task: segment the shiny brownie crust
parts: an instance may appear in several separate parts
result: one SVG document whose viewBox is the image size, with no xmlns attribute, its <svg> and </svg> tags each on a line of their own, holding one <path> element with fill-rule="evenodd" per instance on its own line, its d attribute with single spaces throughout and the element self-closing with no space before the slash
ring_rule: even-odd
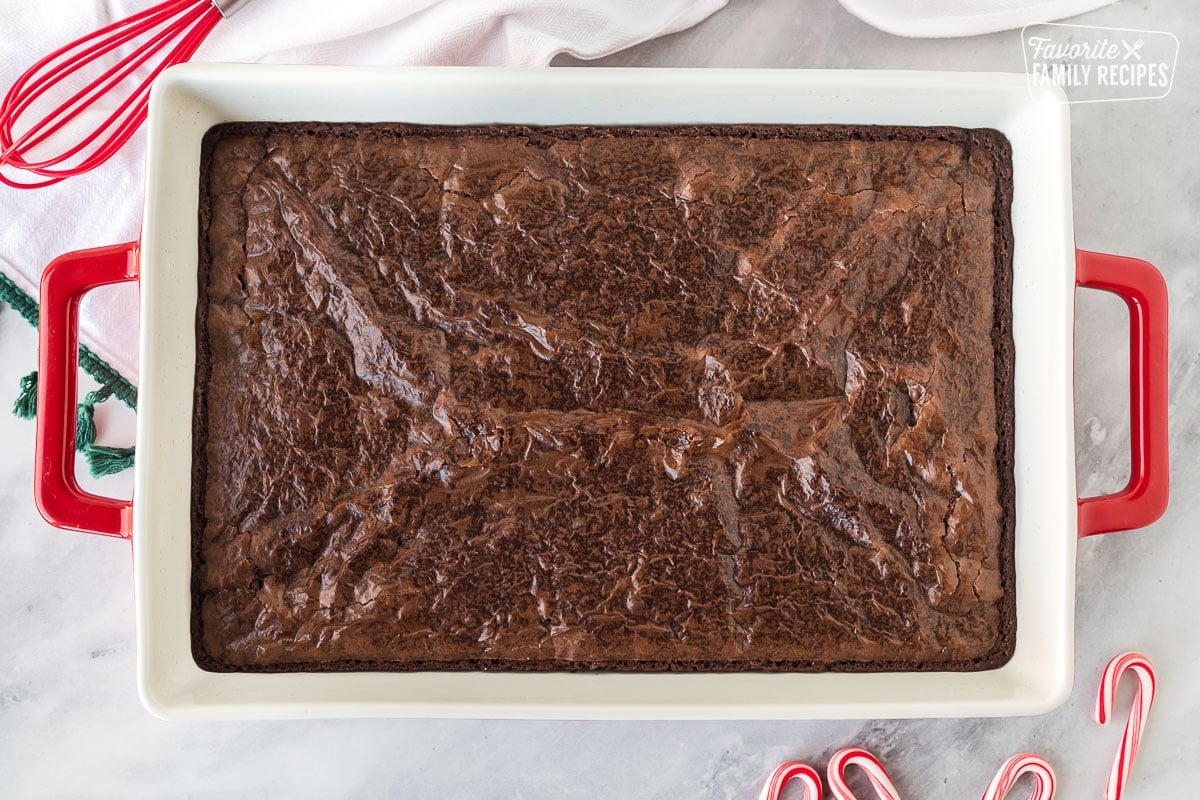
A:
<svg viewBox="0 0 1200 800">
<path fill-rule="evenodd" d="M 411 670 L 827 671 L 982 670 L 1006 663 L 1014 646 L 1011 154 L 1000 132 L 937 127 L 749 126 L 630 128 L 239 123 L 214 127 L 203 144 L 193 463 L 193 653 L 201 668 L 216 671 Z"/>
</svg>

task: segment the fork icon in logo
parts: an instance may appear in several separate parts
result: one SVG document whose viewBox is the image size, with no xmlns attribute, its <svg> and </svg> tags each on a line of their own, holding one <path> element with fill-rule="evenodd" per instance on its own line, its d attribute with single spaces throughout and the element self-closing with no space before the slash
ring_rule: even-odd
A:
<svg viewBox="0 0 1200 800">
<path fill-rule="evenodd" d="M 1145 43 L 1144 40 L 1140 38 L 1131 44 L 1124 40 L 1120 40 L 1125 50 L 1123 57 L 1124 60 L 1128 60 L 1132 57 L 1139 61 L 1143 60 L 1140 51 Z"/>
</svg>

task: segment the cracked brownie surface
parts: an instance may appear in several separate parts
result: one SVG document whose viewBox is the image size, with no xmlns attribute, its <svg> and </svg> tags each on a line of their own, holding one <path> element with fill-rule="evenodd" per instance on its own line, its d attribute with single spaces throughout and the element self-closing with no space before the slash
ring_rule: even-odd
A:
<svg viewBox="0 0 1200 800">
<path fill-rule="evenodd" d="M 629 670 L 964 670 L 996 667 L 1010 657 L 1014 639 L 1010 166 L 1008 142 L 994 130 L 847 126 L 639 128 L 429 127 L 402 125 L 238 124 L 215 127 L 205 139 L 202 171 L 193 510 L 193 647 L 198 664 L 210 670 L 600 669 Z"/>
</svg>

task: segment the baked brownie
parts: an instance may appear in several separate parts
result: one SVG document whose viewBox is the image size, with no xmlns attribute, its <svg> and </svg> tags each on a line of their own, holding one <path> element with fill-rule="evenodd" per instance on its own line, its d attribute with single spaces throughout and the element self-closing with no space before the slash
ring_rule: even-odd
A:
<svg viewBox="0 0 1200 800">
<path fill-rule="evenodd" d="M 230 124 L 213 128 L 203 143 L 194 443 L 194 655 L 202 668 L 221 671 L 373 670 L 977 670 L 1004 664 L 1014 643 L 1010 153 L 1005 137 L 993 130 L 856 126 L 607 128 L 437 127 L 389 124 Z"/>
</svg>

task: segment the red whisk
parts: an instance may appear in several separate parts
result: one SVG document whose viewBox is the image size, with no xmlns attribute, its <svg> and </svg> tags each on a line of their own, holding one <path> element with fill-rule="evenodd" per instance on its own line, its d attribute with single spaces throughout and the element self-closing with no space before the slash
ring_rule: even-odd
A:
<svg viewBox="0 0 1200 800">
<path fill-rule="evenodd" d="M 146 119 L 150 85 L 165 68 L 189 59 L 221 18 L 229 16 L 249 0 L 167 0 L 126 19 L 115 22 L 57 50 L 36 63 L 13 84 L 0 107 L 0 182 L 19 189 L 47 186 L 95 168 L 113 156 Z M 125 84 L 133 87 L 127 97 L 96 126 L 82 125 L 83 135 L 73 145 L 63 128 L 89 111 L 106 96 L 119 90 Z M 44 99 L 47 93 L 81 79 L 87 81 L 82 88 L 17 133 L 18 123 L 53 102 Z M 11 171 L 23 171 L 38 178 L 21 180 L 11 177 Z M 83 73 L 90 67 L 101 72 L 88 81 Z"/>
</svg>

